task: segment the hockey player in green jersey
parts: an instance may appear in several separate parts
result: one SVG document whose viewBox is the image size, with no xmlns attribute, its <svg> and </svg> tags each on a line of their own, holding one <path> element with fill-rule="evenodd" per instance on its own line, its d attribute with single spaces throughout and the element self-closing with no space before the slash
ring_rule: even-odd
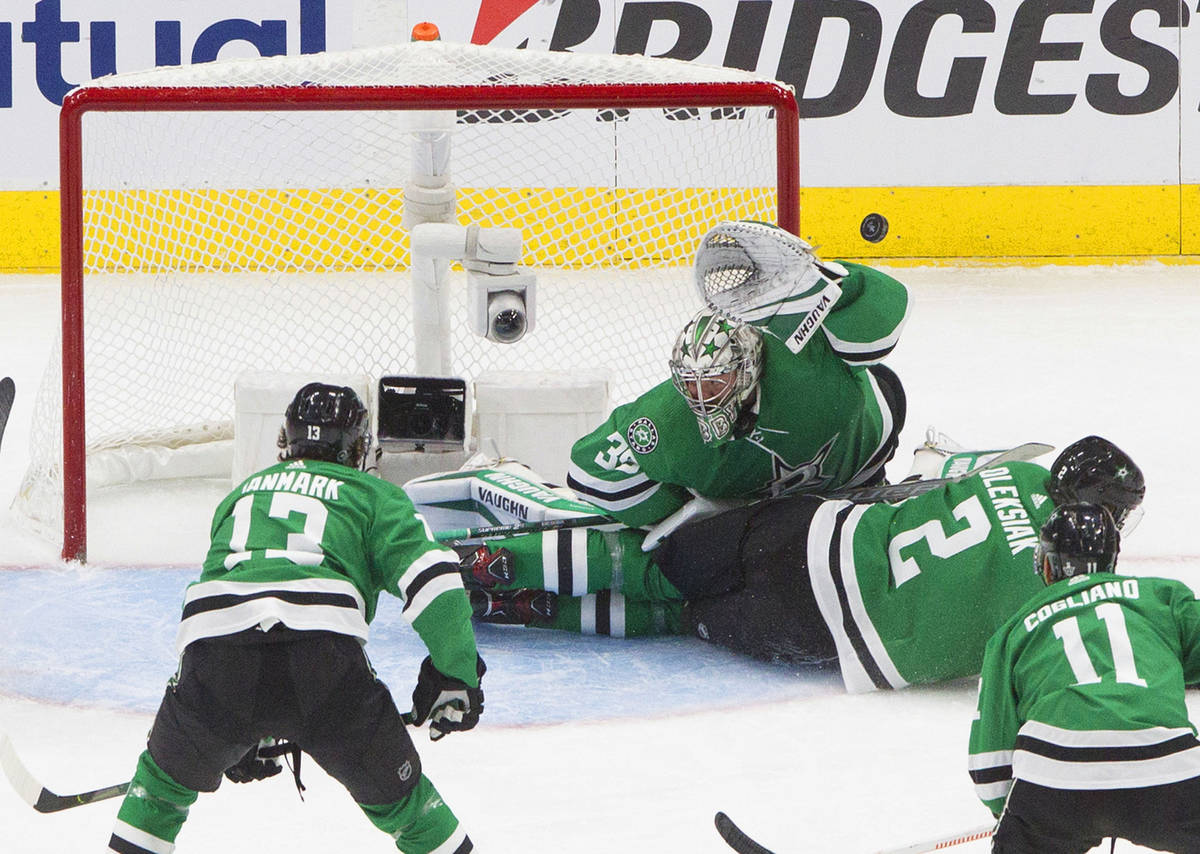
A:
<svg viewBox="0 0 1200 854">
<path fill-rule="evenodd" d="M 979 796 L 1000 820 L 991 849 L 998 854 L 1065 854 L 1089 851 L 1107 837 L 1122 838 L 1153 849 L 1174 852 L 1200 852 L 1200 745 L 1185 703 L 1185 687 L 1200 682 L 1200 604 L 1189 587 L 1175 580 L 1115 575 L 1120 536 L 1108 510 L 1096 504 L 1070 504 L 1057 508 L 1041 529 L 1032 575 L 1046 585 L 1017 611 L 988 642 L 983 666 L 977 715 L 971 728 L 969 770 Z"/>
<path fill-rule="evenodd" d="M 894 688 L 977 675 L 988 638 L 1040 585 L 1028 570 L 1038 528 L 1057 504 L 1084 499 L 1103 502 L 1124 520 L 1140 511 L 1145 481 L 1132 459 L 1109 441 L 1092 435 L 1071 444 L 1048 469 L 1027 461 L 999 465 L 896 504 L 864 503 L 797 495 L 754 503 L 682 525 L 648 554 L 640 549 L 641 532 L 568 530 L 510 538 L 492 544 L 507 554 L 513 577 L 499 588 L 541 588 L 557 592 L 557 615 L 548 621 L 525 614 L 530 625 L 625 636 L 685 632 L 765 660 L 838 664 L 848 691 Z M 472 556 L 468 572 L 478 584 L 480 559 Z"/>
<path fill-rule="evenodd" d="M 715 227 L 701 242 L 695 265 L 696 284 L 708 305 L 685 326 L 674 345 L 670 361 L 671 377 L 633 401 L 617 407 L 600 427 L 578 440 L 572 448 L 567 484 L 576 494 L 630 527 L 648 526 L 669 516 L 695 495 L 717 498 L 763 497 L 784 491 L 811 494 L 880 480 L 905 419 L 905 396 L 898 377 L 879 362 L 894 348 L 908 313 L 908 292 L 903 283 L 866 266 L 819 261 L 807 243 L 780 229 L 760 223 L 734 222 Z"/>
<path fill-rule="evenodd" d="M 199 792 L 216 791 L 223 774 L 238 783 L 279 772 L 277 736 L 301 748 L 349 791 L 369 819 L 407 854 L 465 854 L 473 844 L 425 774 L 404 722 L 430 723 L 430 737 L 473 727 L 481 714 L 483 662 L 478 655 L 455 553 L 432 541 L 425 524 L 401 489 L 360 470 L 369 444 L 366 409 L 353 389 L 312 383 L 299 390 L 287 410 L 281 434 L 281 461 L 241 482 L 214 512 L 210 547 L 199 580 L 187 587 L 178 635 L 181 667 L 168 686 L 116 822 L 108 848 L 121 854 L 168 854 Z M 402 599 L 406 616 L 428 648 L 413 695 L 413 711 L 401 717 L 386 686 L 377 679 L 362 649 L 382 589 Z"/>
</svg>

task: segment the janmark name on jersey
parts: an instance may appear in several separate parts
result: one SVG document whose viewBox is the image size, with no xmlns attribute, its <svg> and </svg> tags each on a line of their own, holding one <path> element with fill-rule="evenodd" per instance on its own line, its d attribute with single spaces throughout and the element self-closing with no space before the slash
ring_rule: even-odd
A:
<svg viewBox="0 0 1200 854">
<path fill-rule="evenodd" d="M 1037 535 L 1030 521 L 1029 516 L 1020 499 L 1020 495 L 1007 468 L 1001 466 L 982 471 L 980 475 L 992 504 L 995 514 L 1005 533 L 1012 555 L 1016 555 L 1024 550 L 1037 548 Z"/>
<path fill-rule="evenodd" d="M 1023 621 L 1027 631 L 1032 631 L 1038 624 L 1054 614 L 1068 609 L 1084 607 L 1100 600 L 1115 598 L 1139 599 L 1139 591 L 1137 579 L 1129 578 L 1121 581 L 1108 581 L 1042 606 L 1034 613 L 1029 614 Z M 1076 576 L 1081 581 L 1086 580 L 1088 576 Z"/>
<path fill-rule="evenodd" d="M 343 485 L 344 481 L 302 471 L 287 470 L 253 477 L 242 486 L 242 494 L 257 491 L 278 491 L 298 493 L 325 500 L 337 500 L 339 496 L 339 488 Z"/>
</svg>

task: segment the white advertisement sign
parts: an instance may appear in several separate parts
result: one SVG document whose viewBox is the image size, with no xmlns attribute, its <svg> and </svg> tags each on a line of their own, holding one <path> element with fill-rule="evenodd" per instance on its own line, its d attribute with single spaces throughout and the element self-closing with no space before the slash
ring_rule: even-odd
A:
<svg viewBox="0 0 1200 854">
<path fill-rule="evenodd" d="M 307 53 L 351 47 L 349 4 L 323 0 L 207 0 L 203 3 L 174 0 L 0 0 L 0 152 L 0 189 L 56 188 L 58 180 L 57 141 L 58 106 L 70 88 L 93 78 L 117 72 L 232 58 Z"/>
<path fill-rule="evenodd" d="M 756 70 L 794 85 L 803 115 L 801 180 L 808 186 L 1039 184 L 1175 184 L 1180 178 L 1180 114 L 1190 128 L 1197 110 L 1196 85 L 1180 76 L 1195 11 L 1171 0 L 716 0 L 462 0 L 408 0 L 408 20 L 436 22 L 446 39 L 529 49 L 646 54 Z M 1193 174 L 1185 148 L 1183 172 Z"/>
</svg>

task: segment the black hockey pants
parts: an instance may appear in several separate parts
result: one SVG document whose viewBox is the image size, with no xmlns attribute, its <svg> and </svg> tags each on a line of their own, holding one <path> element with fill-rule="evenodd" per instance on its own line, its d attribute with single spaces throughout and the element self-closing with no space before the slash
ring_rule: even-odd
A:
<svg viewBox="0 0 1200 854">
<path fill-rule="evenodd" d="M 1133 789 L 1092 790 L 1087 791 L 1054 789 L 1018 780 L 1013 785 L 993 841 L 992 854 L 1081 854 L 1099 845 L 1105 837 L 1116 837 L 1156 850 L 1187 854 L 1200 854 L 1200 777 L 1176 783 Z"/>
<path fill-rule="evenodd" d="M 654 551 L 653 560 L 685 598 L 684 620 L 688 630 L 706 640 L 763 660 L 822 665 L 837 663 L 834 641 L 822 617 L 813 594 L 807 566 L 807 539 L 812 517 L 821 500 L 808 495 L 769 500 L 729 511 L 679 527 Z"/>
<path fill-rule="evenodd" d="M 402 800 L 421 778 L 420 760 L 386 686 L 377 679 L 359 642 L 353 637 L 322 631 L 297 631 L 278 626 L 266 633 L 254 629 L 226 637 L 195 641 L 184 652 L 178 681 L 167 689 L 150 733 L 148 748 L 153 760 L 177 782 L 196 791 L 209 792 L 218 788 L 223 773 L 264 737 L 286 738 L 299 744 L 325 771 L 344 785 L 358 804 L 390 804 Z"/>
</svg>

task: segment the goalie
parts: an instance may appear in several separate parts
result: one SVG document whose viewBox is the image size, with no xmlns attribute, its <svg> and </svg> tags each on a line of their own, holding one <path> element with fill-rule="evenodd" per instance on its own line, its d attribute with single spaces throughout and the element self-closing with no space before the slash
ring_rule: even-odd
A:
<svg viewBox="0 0 1200 854">
<path fill-rule="evenodd" d="M 640 550 L 643 532 L 575 529 L 507 538 L 463 561 L 467 586 L 497 589 L 540 588 L 555 591 L 557 611 L 553 620 L 526 613 L 528 625 L 623 636 L 687 633 L 763 660 L 838 666 L 848 691 L 891 689 L 979 674 L 987 638 L 1044 585 L 1032 569 L 1038 529 L 1057 505 L 1081 500 L 1104 505 L 1127 533 L 1136 524 L 1145 490 L 1143 474 L 1126 453 L 1104 438 L 1089 436 L 1068 446 L 1048 469 L 1031 462 L 1004 463 L 896 504 L 863 504 L 805 496 L 770 499 L 682 525 L 649 554 Z M 508 568 L 508 583 L 496 584 L 484 570 L 499 560 Z"/>
<path fill-rule="evenodd" d="M 573 444 L 566 483 L 576 494 L 630 527 L 648 526 L 667 518 L 696 495 L 717 499 L 759 497 L 787 492 L 820 493 L 836 488 L 880 482 L 905 420 L 905 393 L 895 373 L 878 363 L 894 348 L 908 314 L 908 288 L 884 273 L 859 265 L 821 262 L 807 243 L 779 228 L 756 222 L 728 222 L 713 229 L 702 239 L 695 262 L 695 281 L 708 307 L 695 316 L 677 337 L 670 360 L 671 378 L 614 411 L 605 423 Z"/>
</svg>

